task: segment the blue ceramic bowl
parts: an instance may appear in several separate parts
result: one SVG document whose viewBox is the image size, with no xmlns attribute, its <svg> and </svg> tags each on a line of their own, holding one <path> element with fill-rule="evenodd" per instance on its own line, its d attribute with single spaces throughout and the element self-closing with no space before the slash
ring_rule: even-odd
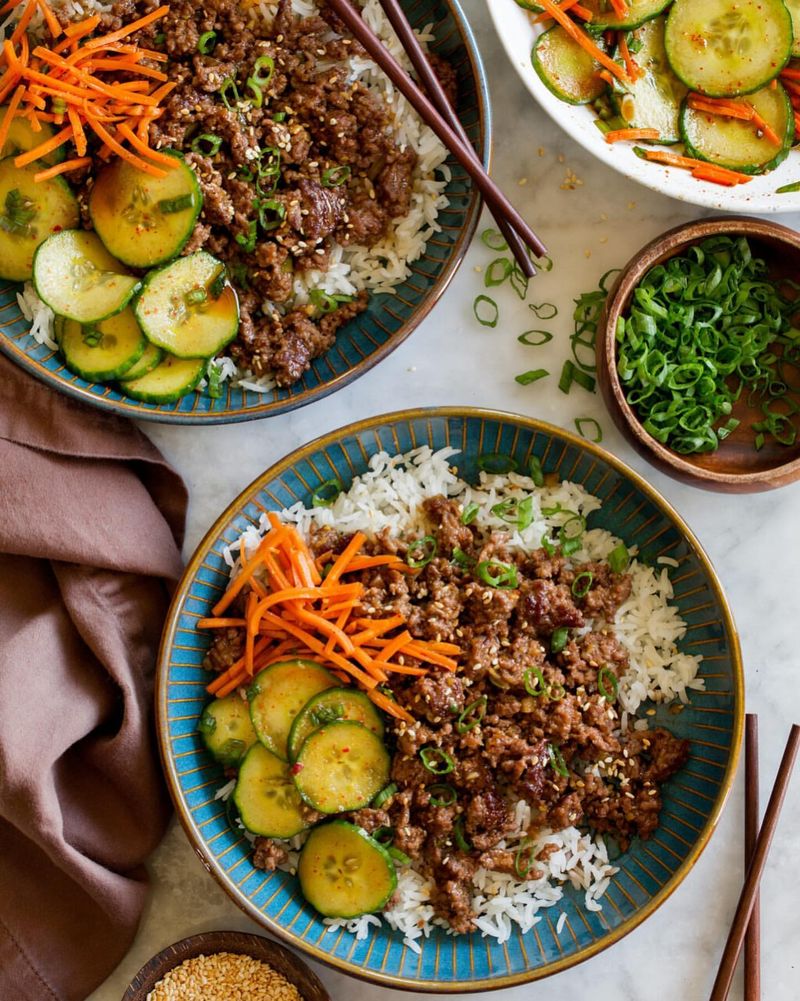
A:
<svg viewBox="0 0 800 1001">
<path fill-rule="evenodd" d="M 474 234 L 480 213 L 480 196 L 463 169 L 451 155 L 447 161 L 452 177 L 446 189 L 449 205 L 438 213 L 441 230 L 428 241 L 424 255 L 411 266 L 411 276 L 390 294 L 373 295 L 367 310 L 340 329 L 334 347 L 315 361 L 301 380 L 289 389 L 276 389 L 266 394 L 225 387 L 221 398 L 213 399 L 204 392 L 193 392 L 173 404 L 146 404 L 124 396 L 115 386 L 89 382 L 69 372 L 59 354 L 35 342 L 29 333 L 30 325 L 22 316 L 15 297 L 21 286 L 0 282 L 0 349 L 29 372 L 55 388 L 99 408 L 130 417 L 179 424 L 207 424 L 236 422 L 282 413 L 315 401 L 356 379 L 396 348 L 417 326 L 437 302 L 457 270 Z M 400 0 L 414 28 L 433 23 L 436 39 L 431 48 L 449 60 L 458 74 L 458 116 L 473 144 L 488 166 L 491 144 L 491 125 L 488 90 L 484 70 L 474 37 L 457 0 Z"/>
<path fill-rule="evenodd" d="M 440 992 L 484 990 L 524 983 L 565 969 L 611 945 L 655 911 L 687 875 L 712 834 L 734 776 L 741 738 L 744 695 L 739 643 L 726 599 L 710 562 L 687 526 L 647 482 L 602 449 L 555 427 L 521 417 L 478 410 L 432 409 L 389 414 L 352 425 L 300 448 L 259 477 L 215 522 L 190 562 L 175 597 L 164 632 L 157 685 L 157 716 L 161 752 L 170 788 L 187 835 L 210 872 L 244 911 L 272 932 L 320 960 L 347 972 L 389 986 Z M 252 866 L 248 842 L 228 823 L 224 803 L 214 798 L 225 777 L 203 748 L 196 729 L 208 676 L 200 666 L 209 640 L 194 628 L 198 617 L 205 616 L 229 582 L 221 551 L 268 510 L 279 510 L 301 499 L 307 503 L 318 485 L 337 475 L 346 485 L 379 449 L 395 453 L 421 445 L 458 447 L 462 453 L 452 460 L 466 479 L 477 476 L 476 458 L 484 452 L 510 453 L 524 469 L 531 454 L 540 456 L 544 469 L 581 484 L 603 500 L 603 508 L 590 517 L 590 526 L 603 526 L 637 547 L 647 561 L 666 555 L 680 564 L 671 574 L 677 604 L 689 627 L 682 648 L 703 655 L 701 672 L 707 691 L 692 693 L 691 705 L 675 716 L 665 707 L 656 708 L 655 720 L 692 742 L 690 763 L 666 784 L 661 826 L 649 841 L 638 841 L 615 863 L 620 866 L 596 914 L 585 910 L 582 894 L 567 892 L 562 902 L 526 935 L 516 933 L 503 945 L 477 935 L 451 937 L 437 930 L 418 955 L 403 945 L 402 937 L 384 925 L 363 942 L 344 932 L 329 933 L 314 909 L 304 901 L 295 878 L 282 872 L 266 873 Z M 556 936 L 555 925 L 560 909 L 568 914 L 563 930 Z"/>
</svg>

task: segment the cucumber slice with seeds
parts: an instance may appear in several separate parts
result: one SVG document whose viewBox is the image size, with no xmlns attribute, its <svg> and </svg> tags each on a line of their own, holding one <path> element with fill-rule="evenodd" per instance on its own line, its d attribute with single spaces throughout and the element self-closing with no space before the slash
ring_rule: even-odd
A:
<svg viewBox="0 0 800 1001">
<path fill-rule="evenodd" d="M 793 38 L 792 55 L 796 57 L 800 56 L 800 0 L 784 0 L 792 21 L 793 31 Z"/>
<path fill-rule="evenodd" d="M 144 352 L 138 360 L 125 374 L 125 381 L 135 380 L 149 373 L 161 363 L 164 358 L 164 352 L 160 349 L 146 341 L 146 346 Z"/>
<path fill-rule="evenodd" d="M 326 917 L 351 918 L 381 910 L 391 897 L 398 884 L 394 864 L 388 852 L 361 828 L 342 820 L 334 820 L 317 827 L 311 831 L 302 849 L 298 866 L 298 875 L 302 891 L 308 902 Z"/>
<path fill-rule="evenodd" d="M 748 96 L 747 100 L 781 140 L 780 147 L 759 133 L 753 123 L 710 114 L 692 109 L 685 103 L 682 109 L 680 122 L 682 136 L 688 155 L 728 168 L 750 174 L 762 173 L 773 169 L 785 159 L 791 148 L 795 130 L 793 110 L 785 90 L 779 82 L 775 88 L 768 87 Z"/>
<path fill-rule="evenodd" d="M 182 359 L 166 356 L 158 365 L 149 372 L 134 379 L 120 381 L 120 387 L 125 394 L 142 402 L 155 403 L 170 403 L 178 400 L 193 390 L 203 377 L 206 369 L 206 362 L 201 359 Z"/>
<path fill-rule="evenodd" d="M 35 132 L 26 118 L 17 117 L 11 121 L 5 142 L 0 149 L 0 159 L 7 157 L 13 157 L 21 153 L 26 152 L 56 136 L 56 130 L 48 122 L 40 122 L 40 131 Z M 39 159 L 43 164 L 50 165 L 60 162 L 65 158 L 66 145 L 62 145 Z M 0 122 L 8 109 L 6 105 L 1 105 L 0 110 Z M 36 165 L 34 172 L 42 168 Z"/>
<path fill-rule="evenodd" d="M 647 22 L 632 33 L 632 42 L 636 44 L 635 61 L 643 72 L 641 76 L 631 84 L 623 85 L 616 84 L 611 97 L 617 112 L 629 128 L 657 128 L 661 143 L 671 144 L 680 141 L 679 116 L 682 102 L 687 93 L 687 88 L 673 73 L 667 59 L 664 44 L 665 18 L 659 17 Z"/>
<path fill-rule="evenodd" d="M 94 325 L 82 325 L 73 320 L 65 319 L 62 331 L 60 344 L 67 367 L 76 374 L 91 382 L 121 378 L 134 366 L 144 353 L 147 343 L 131 309 L 127 309 Z"/>
<path fill-rule="evenodd" d="M 82 324 L 96 323 L 124 309 L 140 285 L 139 279 L 128 274 L 123 266 L 110 256 L 95 233 L 72 229 L 51 235 L 37 250 L 33 262 L 33 280 L 38 296 L 57 313 Z"/>
<path fill-rule="evenodd" d="M 783 0 L 675 0 L 667 18 L 665 46 L 673 71 L 691 89 L 713 97 L 735 96 L 755 92 L 775 78 L 789 59 L 793 43 L 792 20 Z"/>
<path fill-rule="evenodd" d="M 538 37 L 531 53 L 533 67 L 545 86 L 557 97 L 570 104 L 586 104 L 597 98 L 606 88 L 605 82 L 596 75 L 597 66 L 591 56 L 568 35 L 560 25 L 556 25 Z"/>
<path fill-rule="evenodd" d="M 147 269 L 175 258 L 184 247 L 192 233 L 203 202 L 202 194 L 194 172 L 177 151 L 166 149 L 160 151 L 174 157 L 176 166 L 163 177 L 153 177 L 120 158 L 116 158 L 99 173 L 90 193 L 88 207 L 95 230 L 106 247 L 116 258 L 132 267 Z"/>
<path fill-rule="evenodd" d="M 251 718 L 260 742 L 284 759 L 288 756 L 287 745 L 290 730 L 295 717 L 312 697 L 322 691 L 338 686 L 338 682 L 324 667 L 312 661 L 294 659 L 273 664 L 256 675 L 248 690 Z"/>
<path fill-rule="evenodd" d="M 151 272 L 147 275 L 134 307 L 139 322 L 150 342 L 179 358 L 208 358 L 216 354 L 237 335 L 239 323 L 237 295 L 225 278 L 225 266 L 210 254 L 199 251 Z"/>
<path fill-rule="evenodd" d="M 206 747 L 215 759 L 223 765 L 229 767 L 237 765 L 247 752 L 258 740 L 252 725 L 247 702 L 236 693 L 223 698 L 213 700 L 204 710 L 198 723 L 198 728 Z"/>
<path fill-rule="evenodd" d="M 636 28 L 662 13 L 673 0 L 631 0 L 627 3 L 628 13 L 623 17 L 619 17 L 614 11 L 612 4 L 607 0 L 582 0 L 582 5 L 592 12 L 591 28 L 598 31 Z"/>
<path fill-rule="evenodd" d="M 14 165 L 12 157 L 0 161 L 0 278 L 13 281 L 26 281 L 32 278 L 34 257 L 38 248 L 54 233 L 77 226 L 80 219 L 78 203 L 66 182 L 59 176 L 48 181 L 36 182 L 33 175 L 42 168 L 37 163 L 20 169 Z"/>
<path fill-rule="evenodd" d="M 310 826 L 303 815 L 301 799 L 291 777 L 289 765 L 258 742 L 250 748 L 241 764 L 233 797 L 243 823 L 248 830 L 255 834 L 267 837 L 286 839 L 293 837 Z"/>
<path fill-rule="evenodd" d="M 299 751 L 293 770 L 294 779 L 301 796 L 313 808 L 325 814 L 339 813 L 364 808 L 387 783 L 390 769 L 390 757 L 380 737 L 359 723 L 352 721 L 332 722 L 314 731 L 307 737 Z"/>
<path fill-rule="evenodd" d="M 288 739 L 288 751 L 290 760 L 295 760 L 305 739 L 315 730 L 322 726 L 337 720 L 352 720 L 360 723 L 380 737 L 384 734 L 384 725 L 380 715 L 374 705 L 364 693 L 353 688 L 330 688 L 312 697 L 301 710 L 293 721 Z"/>
</svg>

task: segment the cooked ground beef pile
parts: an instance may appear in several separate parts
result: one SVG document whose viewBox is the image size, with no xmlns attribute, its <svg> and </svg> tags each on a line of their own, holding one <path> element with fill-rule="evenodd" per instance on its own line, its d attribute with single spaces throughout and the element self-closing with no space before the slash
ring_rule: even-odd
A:
<svg viewBox="0 0 800 1001">
<path fill-rule="evenodd" d="M 366 589 L 359 615 L 377 617 L 401 613 L 414 637 L 460 644 L 459 672 L 433 671 L 423 677 L 392 676 L 394 697 L 418 720 L 412 725 L 390 720 L 388 738 L 393 744 L 392 780 L 399 789 L 381 809 L 360 809 L 349 818 L 371 832 L 387 826 L 394 830 L 394 846 L 412 859 L 418 869 L 433 876 L 435 911 L 460 933 L 474 928 L 470 904 L 472 875 L 481 867 L 532 879 L 542 875 L 535 863 L 521 875 L 515 852 L 497 846 L 513 828 L 513 804 L 524 799 L 532 809 L 531 833 L 575 825 L 617 838 L 623 850 L 635 836 L 646 838 L 657 828 L 662 801 L 659 786 L 687 761 L 690 744 L 661 729 L 620 733 L 613 678 L 624 674 L 629 660 L 610 623 L 632 589 L 629 575 L 613 573 L 606 562 L 586 563 L 574 568 L 556 551 L 513 552 L 502 532 L 485 539 L 474 525 L 462 525 L 458 504 L 438 496 L 423 504 L 437 545 L 436 556 L 416 574 L 381 567 L 358 574 Z M 518 586 L 508 590 L 481 583 L 471 568 L 488 559 L 515 566 Z M 311 539 L 315 554 L 341 551 L 350 538 L 324 528 Z M 372 552 L 406 552 L 407 546 L 384 534 L 372 542 Z M 564 627 L 572 631 L 561 652 L 551 653 L 552 633 Z M 260 838 L 255 862 L 270 868 L 274 850 Z M 586 594 L 576 598 L 572 586 L 578 573 L 593 574 Z M 453 805 L 437 805 L 431 800 L 449 800 L 450 795 L 431 787 L 446 783 L 456 791 Z M 443 775 L 427 769 L 420 753 L 427 748 L 436 769 L 454 767 Z M 221 634 L 211 656 L 217 656 L 232 638 Z M 543 679 L 551 696 L 538 694 Z"/>
<path fill-rule="evenodd" d="M 394 142 L 391 111 L 359 82 L 349 82 L 341 61 L 363 51 L 324 6 L 322 16 L 299 18 L 292 13 L 290 0 L 281 0 L 275 19 L 253 31 L 240 0 L 173 0 L 167 16 L 133 36 L 143 47 L 163 49 L 168 56 L 167 74 L 177 85 L 165 101 L 163 115 L 151 125 L 150 144 L 182 150 L 195 171 L 204 195 L 204 209 L 184 253 L 204 248 L 226 263 L 239 295 L 241 318 L 239 337 L 229 350 L 237 362 L 258 376 L 272 371 L 281 387 L 297 382 L 315 358 L 332 346 L 338 328 L 367 307 L 366 292 L 347 302 L 291 309 L 283 315 L 262 312 L 265 303 L 285 304 L 291 299 L 296 272 L 327 269 L 333 244 L 373 245 L 385 235 L 391 221 L 409 212 L 416 153 Z M 158 0 L 118 0 L 104 24 L 109 31 L 154 9 Z M 432 56 L 432 62 L 452 93 L 455 78 L 451 66 Z"/>
</svg>

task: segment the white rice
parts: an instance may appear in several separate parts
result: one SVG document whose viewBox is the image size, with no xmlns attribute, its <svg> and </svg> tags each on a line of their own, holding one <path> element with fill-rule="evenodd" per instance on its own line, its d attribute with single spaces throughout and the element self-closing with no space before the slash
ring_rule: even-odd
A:
<svg viewBox="0 0 800 1001">
<path fill-rule="evenodd" d="M 393 130 L 396 142 L 403 148 L 411 147 L 417 154 L 410 208 L 405 216 L 393 221 L 386 236 L 372 247 L 357 246 L 345 247 L 334 244 L 326 271 L 307 271 L 295 279 L 292 306 L 306 304 L 310 290 L 319 289 L 326 293 L 352 295 L 363 289 L 376 294 L 390 293 L 411 274 L 410 265 L 421 256 L 430 237 L 442 228 L 437 221 L 439 210 L 447 205 L 446 187 L 450 179 L 446 148 L 372 60 L 364 56 L 348 59 L 349 80 L 359 82 L 394 111 Z M 36 342 L 56 351 L 53 333 L 53 313 L 38 297 L 31 283 L 27 283 L 19 298 L 24 317 L 32 322 L 31 335 Z M 367 0 L 361 15 L 398 62 L 410 71 L 410 62 L 378 0 Z M 277 385 L 272 374 L 257 376 L 227 359 L 217 359 L 221 382 L 255 393 L 268 393 Z M 111 6 L 92 0 L 62 0 L 56 5 L 77 19 L 86 16 L 86 12 L 107 11 Z M 309 0 L 293 0 L 293 11 L 301 17 L 318 13 L 318 6 Z M 253 6 L 254 17 L 270 20 L 277 9 L 277 3 L 261 2 Z M 425 47 L 433 40 L 432 25 L 428 25 L 416 34 Z M 4 21 L 7 26 L 18 19 L 16 10 Z M 276 308 L 272 303 L 264 303 L 266 313 Z M 201 392 L 207 384 L 204 379 L 196 388 Z"/>
<path fill-rule="evenodd" d="M 330 507 L 306 508 L 300 501 L 282 512 L 281 517 L 307 535 L 311 526 L 333 526 L 345 533 L 361 531 L 371 535 L 388 528 L 395 537 L 416 537 L 426 526 L 420 505 L 424 498 L 436 494 L 479 505 L 483 527 L 509 532 L 510 525 L 490 512 L 490 507 L 509 497 L 533 498 L 533 521 L 527 529 L 510 534 L 511 547 L 538 549 L 544 532 L 553 539 L 565 515 L 542 512 L 556 507 L 585 516 L 601 507 L 601 502 L 578 485 L 565 481 L 553 486 L 537 488 L 529 477 L 514 473 L 498 475 L 481 474 L 477 487 L 460 480 L 448 462 L 459 450 L 447 447 L 434 453 L 427 445 L 396 457 L 381 451 L 370 459 L 369 466 Z M 629 655 L 629 668 L 619 681 L 619 729 L 647 730 L 647 720 L 634 717 L 643 701 L 667 702 L 677 698 L 687 703 L 689 690 L 702 690 L 705 682 L 697 676 L 701 657 L 684 654 L 677 645 L 687 630 L 677 608 L 669 603 L 674 595 L 667 568 L 655 569 L 636 560 L 634 550 L 630 550 L 633 557 L 629 570 L 632 585 L 630 597 L 620 606 L 612 627 Z M 558 847 L 543 863 L 536 863 L 544 871 L 540 879 L 521 882 L 508 875 L 481 869 L 474 876 L 472 904 L 480 933 L 504 943 L 516 925 L 523 933 L 541 920 L 538 912 L 561 902 L 566 884 L 583 891 L 586 910 L 601 911 L 600 901 L 617 870 L 610 862 L 602 837 L 593 838 L 571 827 L 557 832 L 542 832 L 535 840 L 535 855 L 547 843 Z M 405 944 L 416 952 L 440 920 L 433 915 L 430 881 L 408 865 L 400 871 L 395 903 L 381 918 L 401 933 Z M 604 559 L 621 541 L 603 528 L 585 531 L 582 547 L 573 557 L 576 562 Z M 241 548 L 249 557 L 269 527 L 265 514 L 257 527 L 252 526 L 222 554 L 236 576 Z M 331 930 L 343 928 L 362 939 L 381 923 L 375 914 L 349 920 L 327 920 Z M 516 804 L 515 830 L 504 843 L 512 846 L 527 834 L 531 812 L 525 801 Z M 559 935 L 567 916 L 562 912 L 555 931 Z M 292 853 L 287 869 L 296 869 L 296 854 Z M 587 623 L 586 631 L 603 623 Z"/>
</svg>

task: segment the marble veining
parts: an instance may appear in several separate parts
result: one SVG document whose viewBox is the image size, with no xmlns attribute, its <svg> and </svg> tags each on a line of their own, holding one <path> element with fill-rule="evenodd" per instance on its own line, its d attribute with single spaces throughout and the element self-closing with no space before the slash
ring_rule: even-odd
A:
<svg viewBox="0 0 800 1001">
<path fill-rule="evenodd" d="M 761 715 L 762 808 L 791 722 L 800 720 L 800 659 L 797 654 L 797 594 L 800 589 L 800 484 L 767 494 L 727 498 L 678 484 L 651 469 L 617 435 L 598 398 L 575 386 L 567 397 L 557 390 L 558 374 L 567 352 L 573 297 L 594 287 L 603 271 L 623 264 L 644 243 L 672 225 L 708 214 L 636 186 L 589 157 L 537 108 L 508 63 L 495 36 L 483 0 L 466 0 L 465 6 L 477 36 L 488 71 L 495 121 L 494 175 L 548 245 L 556 266 L 535 279 L 527 302 L 555 302 L 560 312 L 553 321 L 539 321 L 507 287 L 491 293 L 500 306 L 500 322 L 493 331 L 476 324 L 471 304 L 483 285 L 482 271 L 495 255 L 476 240 L 455 280 L 433 313 L 392 356 L 340 393 L 291 414 L 247 424 L 197 429 L 141 425 L 186 478 L 191 494 L 187 555 L 222 509 L 267 466 L 298 445 L 357 418 L 407 406 L 465 403 L 522 412 L 574 430 L 575 417 L 595 416 L 604 427 L 603 445 L 646 476 L 690 523 L 721 575 L 741 635 L 747 681 L 747 706 Z M 498 1001 L 705 1001 L 742 880 L 742 777 L 740 773 L 716 834 L 691 874 L 660 910 L 618 945 L 574 969 L 534 985 L 497 992 Z M 157 950 L 186 935 L 215 928 L 257 930 L 208 875 L 175 824 L 152 860 L 153 890 L 138 937 L 124 962 L 87 1001 L 118 1001 L 138 967 Z M 797 1001 L 800 996 L 800 930 L 795 873 L 800 862 L 800 775 L 791 787 L 762 886 L 763 996 L 770 1001 Z M 352 1001 L 403 995 L 364 984 L 313 963 L 334 998 Z M 552 330 L 555 339 L 540 349 L 520 345 L 516 336 L 532 327 Z M 524 388 L 513 381 L 516 374 L 539 366 L 550 369 L 551 377 Z M 781 217 L 785 225 L 800 226 L 800 215 Z M 737 980 L 730 998 L 742 999 L 741 981 Z"/>
</svg>

